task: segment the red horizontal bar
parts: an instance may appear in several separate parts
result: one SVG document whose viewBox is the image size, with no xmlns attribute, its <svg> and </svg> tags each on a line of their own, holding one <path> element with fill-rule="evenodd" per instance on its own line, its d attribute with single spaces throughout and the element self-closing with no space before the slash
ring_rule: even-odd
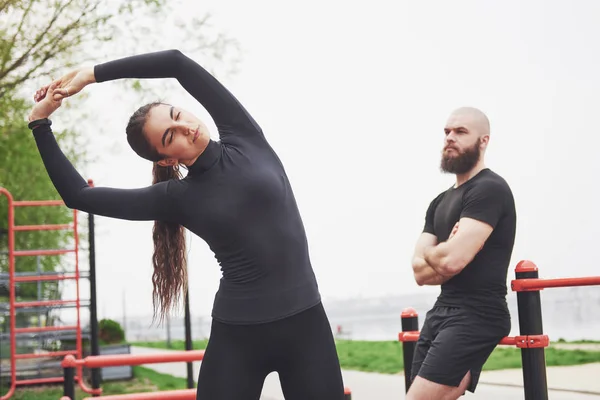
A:
<svg viewBox="0 0 600 400">
<path fill-rule="evenodd" d="M 77 330 L 77 326 L 48 326 L 44 327 L 37 327 L 21 328 L 17 328 L 15 329 L 15 333 L 32 333 L 39 332 L 54 331 L 58 331 Z"/>
<path fill-rule="evenodd" d="M 188 351 L 181 351 L 170 353 L 161 353 L 137 355 L 124 354 L 120 355 L 89 356 L 83 359 L 76 359 L 71 356 L 66 356 L 62 363 L 62 367 L 68 367 L 83 366 L 89 368 L 97 368 L 117 366 L 128 366 L 158 363 L 181 362 L 185 362 L 202 361 L 204 354 L 204 350 L 192 350 Z"/>
<path fill-rule="evenodd" d="M 24 386 L 28 385 L 41 384 L 60 383 L 64 381 L 64 377 L 52 377 L 50 378 L 42 378 L 32 379 L 20 380 L 16 380 L 15 383 L 18 386 Z M 78 381 L 78 377 L 76 375 L 75 380 Z"/>
<path fill-rule="evenodd" d="M 45 307 L 59 305 L 73 304 L 77 304 L 77 300 L 52 300 L 48 301 L 40 301 L 24 302 L 20 302 L 15 304 L 15 308 L 34 307 Z"/>
<path fill-rule="evenodd" d="M 121 395 L 113 395 L 93 397 L 85 397 L 84 400 L 92 400 L 101 399 L 112 400 L 152 400 L 159 399 L 182 400 L 196 400 L 196 389 L 182 389 L 180 390 L 163 391 L 142 393 L 136 393 Z"/>
<path fill-rule="evenodd" d="M 40 200 L 38 201 L 14 201 L 13 204 L 15 207 L 32 206 L 60 206 L 65 204 L 62 200 Z"/>
<path fill-rule="evenodd" d="M 74 350 L 70 350 L 72 351 L 63 351 L 51 352 L 35 354 L 17 354 L 14 359 L 32 359 L 36 358 L 55 357 L 63 357 L 67 355 L 76 355 L 78 351 Z"/>
<path fill-rule="evenodd" d="M 516 337 L 507 337 L 509 336 L 505 337 L 499 342 L 499 345 L 506 345 L 515 346 L 517 341 L 516 342 Z"/>
<path fill-rule="evenodd" d="M 49 230 L 47 231 L 56 230 L 62 230 L 74 228 L 72 224 L 47 224 L 45 225 L 21 225 L 13 227 L 14 231 L 40 231 Z"/>
<path fill-rule="evenodd" d="M 406 332 L 401 332 L 400 331 L 398 340 L 401 342 L 415 342 L 418 340 L 420 333 L 419 331 L 404 331 Z"/>
<path fill-rule="evenodd" d="M 28 256 L 59 255 L 76 252 L 74 249 L 53 249 L 49 250 L 22 250 L 13 252 L 14 256 Z"/>
<path fill-rule="evenodd" d="M 516 279 L 511 281 L 511 287 L 513 291 L 521 292 L 522 291 L 533 291 L 546 288 L 557 287 L 589 286 L 600 285 L 600 276 L 596 276 L 592 277 L 561 278 L 557 279 L 538 279 L 534 278 L 522 279 Z"/>
<path fill-rule="evenodd" d="M 526 336 L 519 336 L 509 337 L 509 336 L 502 338 L 498 344 L 503 345 L 516 346 L 520 348 L 528 348 L 547 347 L 549 343 L 548 335 L 528 335 Z M 407 331 L 403 332 L 400 332 L 398 338 L 399 342 L 415 342 L 418 340 L 420 332 L 418 331 Z"/>
<path fill-rule="evenodd" d="M 69 275 L 49 275 L 27 276 L 19 276 L 15 277 L 15 282 L 29 282 L 48 281 L 63 280 L 78 279 L 74 273 Z"/>
</svg>

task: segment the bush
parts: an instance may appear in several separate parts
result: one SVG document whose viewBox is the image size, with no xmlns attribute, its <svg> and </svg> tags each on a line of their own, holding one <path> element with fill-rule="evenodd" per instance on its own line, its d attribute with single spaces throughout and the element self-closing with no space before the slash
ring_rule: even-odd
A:
<svg viewBox="0 0 600 400">
<path fill-rule="evenodd" d="M 99 329 L 99 339 L 103 342 L 107 344 L 111 344 L 120 343 L 124 341 L 124 331 L 118 322 L 108 319 L 102 319 L 99 323 L 98 327 Z"/>
</svg>

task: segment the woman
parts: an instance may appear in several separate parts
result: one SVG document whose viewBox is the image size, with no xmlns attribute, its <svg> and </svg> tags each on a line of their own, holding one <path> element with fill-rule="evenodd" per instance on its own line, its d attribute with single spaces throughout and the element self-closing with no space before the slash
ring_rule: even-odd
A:
<svg viewBox="0 0 600 400">
<path fill-rule="evenodd" d="M 197 400 L 258 399 L 266 376 L 277 370 L 286 399 L 341 400 L 343 396 L 342 378 L 330 324 L 322 306 L 315 276 L 311 265 L 305 231 L 290 184 L 281 162 L 267 141 L 261 128 L 231 93 L 202 67 L 176 49 L 128 57 L 73 71 L 34 94 L 36 103 L 29 118 L 31 128 L 45 166 L 54 185 L 68 207 L 103 216 L 131 220 L 154 220 L 154 307 L 164 315 L 178 298 L 186 282 L 184 227 L 207 242 L 219 263 L 223 274 L 213 307 L 211 334 L 199 375 Z M 175 78 L 211 115 L 219 131 L 220 141 L 211 140 L 206 126 L 192 114 L 176 106 L 160 103 L 151 103 L 140 108 L 132 115 L 126 128 L 128 143 L 138 155 L 154 163 L 152 186 L 136 189 L 89 187 L 58 146 L 50 127 L 49 117 L 60 105 L 64 98 L 75 95 L 87 85 L 122 78 Z M 187 177 L 180 179 L 179 166 L 188 169 Z"/>
</svg>

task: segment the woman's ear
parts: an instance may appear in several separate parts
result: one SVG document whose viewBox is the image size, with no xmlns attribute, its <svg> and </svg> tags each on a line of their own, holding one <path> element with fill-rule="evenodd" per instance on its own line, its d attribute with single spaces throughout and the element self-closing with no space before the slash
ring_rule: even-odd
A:
<svg viewBox="0 0 600 400">
<path fill-rule="evenodd" d="M 168 159 L 163 159 L 157 162 L 158 165 L 163 166 L 161 167 L 175 166 L 179 164 L 178 160 L 177 160 L 173 158 L 166 158 Z"/>
</svg>

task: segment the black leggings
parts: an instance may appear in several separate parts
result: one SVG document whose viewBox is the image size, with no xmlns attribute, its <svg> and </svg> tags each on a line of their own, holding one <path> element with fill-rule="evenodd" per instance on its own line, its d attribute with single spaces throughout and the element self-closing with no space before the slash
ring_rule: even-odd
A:
<svg viewBox="0 0 600 400">
<path fill-rule="evenodd" d="M 291 317 L 268 323 L 252 325 L 230 325 L 213 320 L 210 337 L 200 369 L 197 392 L 197 400 L 259 400 L 264 382 L 267 375 L 275 370 L 278 374 L 285 400 L 344 400 L 344 390 L 341 371 L 331 328 L 321 303 L 317 305 Z"/>
</svg>

